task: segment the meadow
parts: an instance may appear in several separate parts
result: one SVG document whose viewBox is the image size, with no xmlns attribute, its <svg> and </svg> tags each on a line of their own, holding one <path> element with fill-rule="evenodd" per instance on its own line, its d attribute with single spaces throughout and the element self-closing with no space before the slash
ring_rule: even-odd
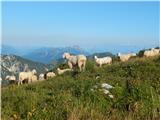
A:
<svg viewBox="0 0 160 120">
<path fill-rule="evenodd" d="M 25 84 L 20 86 L 14 85 L 10 85 L 1 89 L 1 114 L 2 120 L 18 120 L 22 119 L 27 120 L 156 120 L 160 119 L 160 55 L 159 57 L 143 58 L 138 58 L 140 57 L 133 58 L 126 62 L 120 62 L 115 59 L 112 65 L 105 65 L 101 68 L 97 66 L 92 60 L 87 61 L 86 71 L 82 72 L 66 72 L 65 74 L 54 77 L 56 78 L 49 79 L 39 82 L 32 84 Z M 93 91 L 91 89 L 96 85 L 100 87 L 101 83 L 107 83 L 115 87 L 109 91 L 114 95 L 113 100 L 101 92 L 100 88 Z M 99 79 L 96 79 L 96 76 L 99 76 Z"/>
</svg>

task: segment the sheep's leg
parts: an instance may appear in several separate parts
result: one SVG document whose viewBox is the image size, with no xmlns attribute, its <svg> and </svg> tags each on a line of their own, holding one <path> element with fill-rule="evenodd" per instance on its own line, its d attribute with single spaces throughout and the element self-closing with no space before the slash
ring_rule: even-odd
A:
<svg viewBox="0 0 160 120">
<path fill-rule="evenodd" d="M 68 65 L 71 70 L 73 68 L 72 63 L 68 61 Z"/>
<path fill-rule="evenodd" d="M 86 62 L 83 62 L 83 70 L 85 70 Z"/>
<path fill-rule="evenodd" d="M 78 62 L 78 66 L 80 70 L 80 73 L 82 71 L 82 67 L 83 63 L 82 62 Z"/>
<path fill-rule="evenodd" d="M 28 84 L 32 83 L 31 82 L 30 78 L 29 80 L 28 78 Z"/>
</svg>

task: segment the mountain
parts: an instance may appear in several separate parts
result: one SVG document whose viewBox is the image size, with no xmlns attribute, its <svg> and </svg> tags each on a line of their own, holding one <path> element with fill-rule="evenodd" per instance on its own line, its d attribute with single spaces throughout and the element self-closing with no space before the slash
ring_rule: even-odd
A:
<svg viewBox="0 0 160 120">
<path fill-rule="evenodd" d="M 1 48 L 1 53 L 4 54 L 18 54 L 18 50 L 17 50 L 14 48 L 10 46 L 6 45 L 2 45 Z"/>
<path fill-rule="evenodd" d="M 12 55 L 13 54 L 18 56 L 22 56 L 36 49 L 37 48 L 31 47 L 15 47 L 8 45 L 2 44 L 2 46 L 0 46 L 1 52 L 1 54 L 8 55 Z"/>
<path fill-rule="evenodd" d="M 53 68 L 53 66 L 48 64 L 48 65 L 37 62 L 34 62 L 30 60 L 25 59 L 19 56 L 13 55 L 1 55 L 1 61 L 0 59 L 1 65 L 1 76 L 3 80 L 5 79 L 6 75 L 15 75 L 17 76 L 20 71 L 24 71 L 24 69 L 30 69 L 28 70 L 36 69 L 36 70 L 38 74 L 42 72 L 45 72 L 47 68 L 48 69 Z"/>
<path fill-rule="evenodd" d="M 30 59 L 30 60 L 39 62 L 47 64 L 45 63 L 51 63 L 62 58 L 62 54 L 65 52 L 68 52 L 72 54 L 82 54 L 89 55 L 89 53 L 85 51 L 78 46 L 72 46 L 74 47 L 70 47 L 56 48 L 47 48 L 49 47 L 41 48 L 37 49 L 31 52 L 26 55 L 22 56 L 25 58 Z"/>
</svg>

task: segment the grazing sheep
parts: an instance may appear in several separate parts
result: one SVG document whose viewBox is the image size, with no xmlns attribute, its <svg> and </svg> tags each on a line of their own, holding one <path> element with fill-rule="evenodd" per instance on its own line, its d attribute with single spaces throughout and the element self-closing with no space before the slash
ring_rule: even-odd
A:
<svg viewBox="0 0 160 120">
<path fill-rule="evenodd" d="M 56 76 L 57 75 L 53 72 L 48 72 L 46 75 L 47 79 L 50 78 L 52 78 Z"/>
<path fill-rule="evenodd" d="M 18 85 L 22 84 L 25 79 L 26 81 L 27 79 L 28 83 L 32 82 L 32 76 L 36 74 L 37 73 L 35 69 L 31 70 L 33 71 L 24 72 L 20 72 L 19 74 L 19 78 Z"/>
<path fill-rule="evenodd" d="M 107 57 L 99 58 L 96 56 L 94 56 L 96 62 L 100 67 L 104 64 L 111 64 L 112 62 L 112 58 L 111 57 Z"/>
<path fill-rule="evenodd" d="M 16 78 L 13 74 L 12 76 L 7 75 L 5 79 L 6 80 L 7 80 L 12 83 L 12 82 L 16 82 Z"/>
<path fill-rule="evenodd" d="M 39 80 L 44 80 L 45 78 L 44 79 L 44 74 L 42 72 L 39 76 Z"/>
<path fill-rule="evenodd" d="M 32 78 L 31 82 L 32 81 L 33 82 L 37 82 L 38 80 L 37 76 L 35 75 L 33 75 Z"/>
<path fill-rule="evenodd" d="M 146 57 L 150 57 L 155 56 L 160 54 L 160 49 L 151 48 L 153 49 L 149 50 L 145 50 L 143 56 Z"/>
<path fill-rule="evenodd" d="M 68 65 L 71 70 L 73 67 L 74 66 L 78 66 L 80 71 L 85 70 L 85 67 L 87 59 L 86 56 L 82 55 L 76 55 L 78 56 L 71 55 L 68 53 L 64 53 L 63 56 L 63 58 L 68 60 Z"/>
<path fill-rule="evenodd" d="M 59 75 L 60 75 L 68 71 L 72 71 L 72 69 L 63 69 L 57 68 L 57 71 Z"/>
<path fill-rule="evenodd" d="M 118 53 L 118 58 L 119 56 L 120 61 L 124 62 L 127 61 L 132 57 L 136 56 L 136 54 L 135 53 L 125 54 L 121 55 L 123 54 Z"/>
</svg>

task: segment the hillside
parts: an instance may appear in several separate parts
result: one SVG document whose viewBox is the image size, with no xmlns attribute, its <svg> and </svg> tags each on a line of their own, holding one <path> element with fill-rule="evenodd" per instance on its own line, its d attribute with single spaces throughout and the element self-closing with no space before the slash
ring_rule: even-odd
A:
<svg viewBox="0 0 160 120">
<path fill-rule="evenodd" d="M 119 62 L 115 61 L 112 65 L 106 65 L 101 68 L 97 67 L 93 61 L 88 61 L 86 71 L 81 73 L 71 73 L 69 72 L 63 75 L 44 81 L 33 84 L 27 85 L 27 84 L 20 86 L 15 85 L 11 85 L 7 87 L 2 88 L 2 111 L 1 109 L 2 116 L 2 120 L 13 119 L 28 119 L 32 120 L 37 119 L 37 120 L 42 119 L 51 120 L 49 119 L 58 120 L 86 120 L 90 119 L 95 120 L 95 119 L 100 120 L 141 120 L 151 119 L 158 120 L 160 116 L 160 57 L 155 57 L 151 58 L 134 58 L 124 63 Z M 100 86 L 101 83 L 107 83 L 115 87 L 109 91 L 113 94 L 114 98 L 112 99 L 102 93 L 101 89 L 98 88 L 93 91 L 94 85 Z M 96 79 L 96 76 L 99 76 L 99 79 Z"/>
<path fill-rule="evenodd" d="M 46 67 L 47 69 L 51 69 L 53 67 L 52 65 L 48 65 L 36 62 L 34 62 L 30 60 L 25 59 L 19 56 L 13 55 L 1 55 L 1 76 L 3 80 L 6 76 L 7 75 L 17 75 L 19 72 L 24 70 L 25 68 L 28 69 L 33 70 L 31 69 L 36 69 L 38 73 L 45 72 Z"/>
</svg>

